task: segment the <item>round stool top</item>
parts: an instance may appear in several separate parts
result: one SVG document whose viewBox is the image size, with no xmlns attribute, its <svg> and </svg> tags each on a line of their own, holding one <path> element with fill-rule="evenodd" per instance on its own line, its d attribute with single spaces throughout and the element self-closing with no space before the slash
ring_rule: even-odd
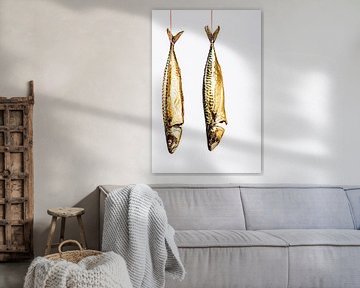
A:
<svg viewBox="0 0 360 288">
<path fill-rule="evenodd" d="M 58 217 L 72 217 L 84 214 L 85 212 L 84 208 L 76 207 L 60 207 L 58 208 L 51 208 L 47 210 L 47 213 L 50 215 Z"/>
</svg>

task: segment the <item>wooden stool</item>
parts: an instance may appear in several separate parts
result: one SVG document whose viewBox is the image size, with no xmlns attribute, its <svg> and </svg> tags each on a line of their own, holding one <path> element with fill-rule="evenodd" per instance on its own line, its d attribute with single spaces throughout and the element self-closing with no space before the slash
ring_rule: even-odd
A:
<svg viewBox="0 0 360 288">
<path fill-rule="evenodd" d="M 47 210 L 47 213 L 52 216 L 51 224 L 46 247 L 45 254 L 46 255 L 50 254 L 52 247 L 56 247 L 62 242 L 64 241 L 65 226 L 66 222 L 66 218 L 73 217 L 77 217 L 78 222 L 80 230 L 81 243 L 84 249 L 87 247 L 85 235 L 84 227 L 81 216 L 85 213 L 84 208 L 72 207 L 74 208 L 51 208 Z M 53 238 L 56 227 L 58 217 L 62 218 L 61 219 L 60 243 L 53 243 L 52 242 Z"/>
</svg>

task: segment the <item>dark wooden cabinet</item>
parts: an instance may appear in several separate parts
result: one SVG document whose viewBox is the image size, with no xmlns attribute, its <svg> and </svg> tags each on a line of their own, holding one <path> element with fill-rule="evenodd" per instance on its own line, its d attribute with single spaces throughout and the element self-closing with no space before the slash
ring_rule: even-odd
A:
<svg viewBox="0 0 360 288">
<path fill-rule="evenodd" d="M 33 229 L 33 157 L 32 153 L 33 139 L 33 129 L 32 120 L 34 100 L 33 83 L 31 80 L 30 85 L 30 95 L 26 97 L 0 97 L 0 262 L 28 258 L 32 257 L 33 253 L 32 233 Z"/>
</svg>

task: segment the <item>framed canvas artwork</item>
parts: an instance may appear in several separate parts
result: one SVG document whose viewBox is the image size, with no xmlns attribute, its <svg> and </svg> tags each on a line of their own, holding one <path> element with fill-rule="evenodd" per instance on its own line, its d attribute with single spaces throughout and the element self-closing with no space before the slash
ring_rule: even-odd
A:
<svg viewBox="0 0 360 288">
<path fill-rule="evenodd" d="M 153 10 L 152 15 L 152 173 L 261 173 L 262 168 L 262 42 L 261 10 Z"/>
</svg>

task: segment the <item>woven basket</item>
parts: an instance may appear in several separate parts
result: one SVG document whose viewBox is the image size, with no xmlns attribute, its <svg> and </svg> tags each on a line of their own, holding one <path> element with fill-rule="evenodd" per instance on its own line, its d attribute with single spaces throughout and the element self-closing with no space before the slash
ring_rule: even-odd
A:
<svg viewBox="0 0 360 288">
<path fill-rule="evenodd" d="M 102 254 L 100 251 L 83 249 L 81 245 L 78 241 L 74 240 L 66 240 L 61 243 L 58 248 L 59 253 L 55 253 L 46 256 L 44 257 L 50 260 L 65 260 L 70 262 L 77 263 L 83 259 L 89 256 L 94 256 Z M 67 251 L 63 252 L 62 249 L 63 245 L 68 244 L 70 243 L 75 244 L 79 247 L 79 250 L 69 251 Z"/>
</svg>

